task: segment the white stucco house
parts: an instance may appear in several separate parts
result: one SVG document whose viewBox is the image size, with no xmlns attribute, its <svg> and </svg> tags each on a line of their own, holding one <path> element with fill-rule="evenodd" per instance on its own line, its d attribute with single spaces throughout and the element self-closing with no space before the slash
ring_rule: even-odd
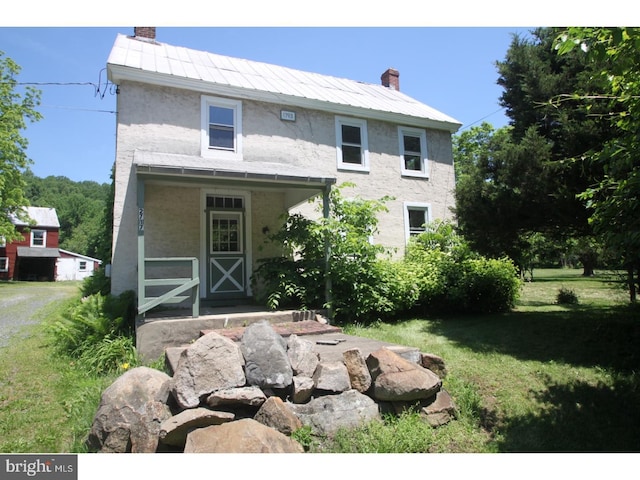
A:
<svg viewBox="0 0 640 480">
<path fill-rule="evenodd" d="M 396 199 L 388 203 L 389 212 L 380 216 L 380 234 L 373 240 L 402 252 L 411 234 L 419 232 L 426 221 L 451 217 L 454 182 L 451 135 L 461 126 L 458 121 L 400 92 L 398 71 L 389 68 L 381 75 L 381 83 L 365 83 L 169 45 L 156 38 L 155 27 L 137 27 L 132 36 L 118 35 L 107 62 L 109 80 L 117 86 L 117 131 L 113 241 L 111 276 L 113 294 L 132 289 L 138 292 L 138 307 L 140 314 L 170 299 L 191 301 L 196 316 L 199 302 L 242 302 L 252 298 L 250 279 L 259 259 L 280 253 L 263 245 L 268 232 L 278 230 L 282 214 L 295 208 L 313 214 L 306 201 L 313 197 L 326 200 L 331 188 L 348 180 L 357 186 L 347 193 L 374 200 L 388 194 Z M 150 292 L 163 290 L 167 294 L 159 298 Z"/>
</svg>

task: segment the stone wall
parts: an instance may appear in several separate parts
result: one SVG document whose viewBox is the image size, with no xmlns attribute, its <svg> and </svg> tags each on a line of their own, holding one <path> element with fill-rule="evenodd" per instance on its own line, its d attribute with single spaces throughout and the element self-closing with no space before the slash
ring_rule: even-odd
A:
<svg viewBox="0 0 640 480">
<path fill-rule="evenodd" d="M 413 351 L 407 359 L 388 348 L 383 347 L 365 356 L 356 348 L 344 350 L 342 361 L 324 361 L 317 352 L 315 344 L 301 336 L 291 335 L 285 340 L 266 320 L 248 326 L 239 343 L 213 332 L 202 336 L 182 352 L 173 376 L 145 367 L 138 367 L 122 375 L 104 392 L 87 441 L 91 451 L 110 452 L 304 452 L 303 447 L 291 438 L 292 433 L 306 425 L 315 436 L 330 437 L 342 428 L 353 428 L 371 421 L 380 421 L 382 412 L 400 413 L 409 408 L 418 408 L 425 421 L 436 427 L 455 419 L 456 409 L 450 396 L 442 387 L 442 379 L 446 373 L 444 362 L 436 356 Z"/>
</svg>

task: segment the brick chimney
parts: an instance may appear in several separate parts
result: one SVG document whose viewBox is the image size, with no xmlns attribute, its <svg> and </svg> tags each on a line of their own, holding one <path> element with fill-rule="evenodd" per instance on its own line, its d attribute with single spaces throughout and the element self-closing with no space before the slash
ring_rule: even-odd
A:
<svg viewBox="0 0 640 480">
<path fill-rule="evenodd" d="M 134 27 L 134 36 L 139 39 L 141 38 L 151 40 L 155 40 L 156 36 L 156 27 Z"/>
<path fill-rule="evenodd" d="M 389 68 L 382 74 L 381 79 L 382 85 L 392 89 L 398 91 L 400 90 L 399 85 L 399 72 L 393 68 Z"/>
</svg>

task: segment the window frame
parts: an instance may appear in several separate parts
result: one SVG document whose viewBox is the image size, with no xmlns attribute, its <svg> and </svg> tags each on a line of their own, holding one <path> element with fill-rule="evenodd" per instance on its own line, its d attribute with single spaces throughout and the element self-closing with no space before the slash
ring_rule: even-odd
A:
<svg viewBox="0 0 640 480">
<path fill-rule="evenodd" d="M 238 160 L 242 160 L 242 102 L 238 100 L 209 96 L 201 96 L 201 156 L 208 158 L 212 158 Z M 231 149 L 212 147 L 208 144 L 210 140 L 209 135 L 209 107 L 213 106 L 233 110 L 234 147 Z"/>
<path fill-rule="evenodd" d="M 83 272 L 88 270 L 88 262 L 85 260 L 80 260 L 78 263 L 78 270 Z"/>
<path fill-rule="evenodd" d="M 43 229 L 32 229 L 30 232 L 30 247 L 39 248 L 46 248 L 47 242 L 47 231 Z M 42 245 L 36 244 L 34 241 L 36 232 L 41 232 L 42 234 Z"/>
<path fill-rule="evenodd" d="M 0 272 L 1 272 L 5 273 L 9 271 L 9 257 L 0 257 Z"/>
<path fill-rule="evenodd" d="M 423 178 L 429 178 L 428 152 L 426 136 L 426 132 L 424 129 L 420 129 L 402 126 L 398 126 L 398 131 L 399 153 L 400 159 L 401 175 L 405 176 Z M 418 137 L 420 142 L 420 157 L 421 169 L 419 170 L 406 169 L 404 140 L 405 136 Z"/>
<path fill-rule="evenodd" d="M 425 228 L 419 232 L 412 232 L 410 224 L 410 220 L 409 213 L 411 210 L 416 211 L 421 211 L 425 212 L 425 223 L 429 223 L 431 220 L 431 204 L 422 202 L 404 202 L 403 209 L 404 220 L 405 238 L 406 243 L 408 243 L 411 237 L 427 230 Z"/>
<path fill-rule="evenodd" d="M 367 122 L 365 119 L 361 119 L 349 117 L 335 116 L 336 144 L 337 166 L 338 170 L 344 170 L 365 172 L 369 172 L 369 154 L 368 145 Z M 344 162 L 342 150 L 343 145 L 342 134 L 342 125 L 360 128 L 360 145 L 361 151 L 360 155 L 361 161 L 359 164 Z"/>
</svg>

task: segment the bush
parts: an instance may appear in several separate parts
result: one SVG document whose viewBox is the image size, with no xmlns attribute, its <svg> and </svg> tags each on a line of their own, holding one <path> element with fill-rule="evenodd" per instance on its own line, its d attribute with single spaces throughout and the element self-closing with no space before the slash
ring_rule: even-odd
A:
<svg viewBox="0 0 640 480">
<path fill-rule="evenodd" d="M 403 260 L 392 260 L 384 248 L 371 242 L 371 238 L 377 231 L 377 214 L 385 209 L 385 198 L 376 201 L 357 199 L 345 200 L 340 193 L 343 186 L 333 190 L 330 198 L 331 216 L 315 222 L 296 214 L 289 216 L 280 231 L 271 236 L 269 240 L 283 246 L 284 256 L 262 260 L 252 279 L 257 299 L 272 308 L 331 308 L 336 321 L 366 323 L 394 317 L 409 312 L 418 306 L 431 310 L 480 313 L 504 312 L 513 307 L 519 292 L 520 281 L 513 263 L 506 259 L 486 259 L 473 252 L 449 222 L 435 222 L 426 226 L 426 231 L 412 239 Z M 331 281 L 332 297 L 330 305 L 323 305 L 327 275 Z M 325 241 L 331 246 L 328 273 L 325 267 Z"/>
<path fill-rule="evenodd" d="M 559 290 L 556 297 L 556 303 L 560 305 L 575 305 L 579 303 L 578 296 L 574 291 L 563 286 Z"/>
<path fill-rule="evenodd" d="M 111 286 L 110 278 L 106 276 L 105 267 L 100 267 L 94 271 L 92 275 L 84 279 L 81 286 L 81 290 L 82 296 L 86 297 L 94 294 L 109 295 Z"/>
<path fill-rule="evenodd" d="M 477 254 L 470 249 L 462 237 L 458 236 L 448 222 L 437 222 L 427 226 L 426 232 L 415 237 L 409 245 L 405 261 L 416 265 L 414 271 L 419 272 L 419 304 L 427 310 L 466 313 L 491 313 L 508 311 L 514 306 L 519 294 L 521 285 L 515 265 L 508 259 L 488 259 Z"/>
<path fill-rule="evenodd" d="M 104 373 L 118 371 L 124 364 L 127 368 L 138 363 L 133 337 L 133 304 L 134 296 L 133 292 L 126 292 L 118 296 L 95 294 L 81 299 L 70 305 L 60 318 L 49 325 L 48 330 L 53 336 L 59 351 L 76 359 L 89 371 L 96 373 Z"/>
</svg>

